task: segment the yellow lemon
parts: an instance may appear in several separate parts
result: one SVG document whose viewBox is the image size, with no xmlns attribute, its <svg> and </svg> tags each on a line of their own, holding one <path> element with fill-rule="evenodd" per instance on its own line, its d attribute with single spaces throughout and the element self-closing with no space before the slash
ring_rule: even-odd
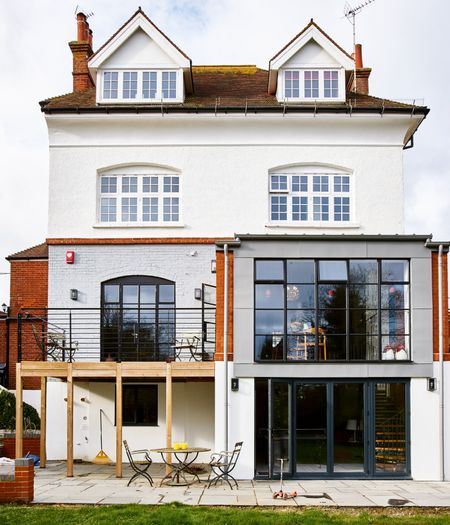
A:
<svg viewBox="0 0 450 525">
<path fill-rule="evenodd" d="M 175 450 L 179 450 L 180 449 L 180 445 L 179 443 L 175 443 L 174 442 L 173 447 Z"/>
<path fill-rule="evenodd" d="M 188 448 L 188 444 L 186 443 L 182 443 L 181 446 L 182 449 L 184 450 Z"/>
</svg>

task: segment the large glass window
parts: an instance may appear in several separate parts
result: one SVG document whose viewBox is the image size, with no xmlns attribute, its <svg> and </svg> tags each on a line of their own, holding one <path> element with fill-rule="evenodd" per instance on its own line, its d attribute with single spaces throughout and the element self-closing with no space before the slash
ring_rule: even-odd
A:
<svg viewBox="0 0 450 525">
<path fill-rule="evenodd" d="M 325 222 L 338 224 L 347 223 L 353 220 L 352 213 L 351 175 L 317 174 L 311 172 L 303 174 L 287 173 L 271 173 L 269 177 L 269 199 L 270 207 L 269 214 L 271 223 L 289 223 L 293 224 Z"/>
<path fill-rule="evenodd" d="M 173 356 L 173 341 L 175 333 L 175 283 L 164 279 L 147 276 L 130 276 L 111 280 L 103 283 L 102 290 L 101 360 L 136 361 L 159 361 Z"/>
<path fill-rule="evenodd" d="M 408 260 L 342 259 L 307 260 L 303 259 L 255 260 L 255 360 L 260 361 L 368 361 L 389 360 L 404 361 L 410 359 L 409 264 Z"/>
<path fill-rule="evenodd" d="M 105 175 L 100 177 L 99 222 L 104 223 L 146 224 L 157 223 L 167 224 L 179 222 L 181 213 L 180 204 L 181 200 L 180 189 L 180 175 L 172 175 L 156 174 L 151 176 Z"/>
</svg>

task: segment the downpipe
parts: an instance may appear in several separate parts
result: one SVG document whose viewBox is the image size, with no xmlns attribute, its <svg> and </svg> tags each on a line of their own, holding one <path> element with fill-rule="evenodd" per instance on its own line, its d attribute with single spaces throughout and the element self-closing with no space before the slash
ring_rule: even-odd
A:
<svg viewBox="0 0 450 525">
<path fill-rule="evenodd" d="M 440 243 L 438 250 L 438 327 L 439 361 L 439 419 L 440 441 L 440 476 L 441 482 L 445 480 L 445 433 L 444 400 L 444 343 L 443 314 L 442 263 L 443 245 Z"/>
<path fill-rule="evenodd" d="M 224 420 L 225 446 L 224 450 L 229 451 L 229 440 L 228 436 L 229 430 L 229 412 L 228 405 L 229 401 L 228 388 L 228 306 L 229 302 L 228 289 L 228 244 L 226 243 L 223 248 L 224 248 L 224 322 L 223 333 L 224 341 L 223 345 L 224 351 L 225 383 L 224 390 L 224 405 L 225 411 Z"/>
</svg>

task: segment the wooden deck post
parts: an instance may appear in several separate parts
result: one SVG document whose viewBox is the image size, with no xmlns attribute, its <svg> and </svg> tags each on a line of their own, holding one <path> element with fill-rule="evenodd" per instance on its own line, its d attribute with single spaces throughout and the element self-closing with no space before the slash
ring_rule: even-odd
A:
<svg viewBox="0 0 450 525">
<path fill-rule="evenodd" d="M 166 447 L 171 449 L 172 445 L 172 363 L 167 361 L 166 370 Z M 172 458 L 171 453 L 166 455 L 166 460 L 170 465 Z M 169 474 L 171 472 L 171 468 L 167 464 L 166 469 L 166 474 Z"/>
<path fill-rule="evenodd" d="M 67 477 L 73 477 L 73 387 L 72 364 L 68 362 L 67 379 Z"/>
<path fill-rule="evenodd" d="M 46 468 L 46 413 L 47 391 L 47 377 L 41 377 L 41 407 L 40 416 L 41 420 L 40 437 L 40 468 Z"/>
<path fill-rule="evenodd" d="M 22 458 L 23 454 L 23 390 L 21 370 L 21 363 L 17 363 L 16 366 L 16 431 L 15 454 L 15 458 Z"/>
<path fill-rule="evenodd" d="M 122 478 L 122 364 L 117 362 L 116 375 L 116 478 Z"/>
</svg>

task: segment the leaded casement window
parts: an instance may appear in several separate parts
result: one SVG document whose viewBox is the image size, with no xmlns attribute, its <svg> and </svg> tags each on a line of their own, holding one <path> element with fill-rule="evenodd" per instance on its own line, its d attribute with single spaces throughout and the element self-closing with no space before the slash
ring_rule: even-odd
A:
<svg viewBox="0 0 450 525">
<path fill-rule="evenodd" d="M 288 69 L 283 72 L 283 93 L 282 98 L 288 101 L 303 100 L 328 100 L 333 99 L 337 100 L 342 98 L 344 92 L 343 87 L 343 75 L 341 71 L 337 69 Z"/>
<path fill-rule="evenodd" d="M 410 361 L 409 261 L 388 259 L 320 259 L 271 259 L 255 261 L 255 361 Z"/>
<path fill-rule="evenodd" d="M 320 173 L 295 173 L 295 167 L 289 173 L 269 173 L 269 216 L 271 224 L 312 225 L 319 223 L 327 223 L 337 225 L 344 225 L 354 221 L 353 214 L 352 178 L 350 174 Z"/>
<path fill-rule="evenodd" d="M 107 225 L 122 224 L 131 226 L 135 225 L 148 226 L 178 224 L 181 216 L 181 197 L 180 176 L 176 174 L 162 174 L 154 173 L 146 175 L 142 174 L 134 175 L 109 174 L 100 176 L 99 193 L 99 207 L 98 222 Z"/>
<path fill-rule="evenodd" d="M 141 70 L 133 71 L 103 71 L 100 77 L 102 85 L 100 92 L 100 101 L 104 100 L 110 102 L 130 101 L 143 103 L 160 102 L 165 100 L 174 102 L 181 101 L 182 95 L 182 76 L 179 71 L 171 70 L 172 71 L 156 70 L 151 71 Z"/>
</svg>

